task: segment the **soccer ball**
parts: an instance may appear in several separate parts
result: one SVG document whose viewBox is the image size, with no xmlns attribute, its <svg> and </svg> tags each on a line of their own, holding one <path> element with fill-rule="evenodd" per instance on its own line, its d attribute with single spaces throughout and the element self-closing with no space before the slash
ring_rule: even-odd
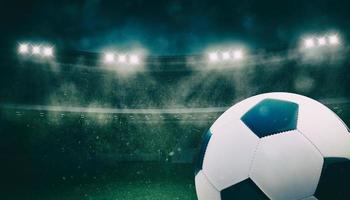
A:
<svg viewBox="0 0 350 200">
<path fill-rule="evenodd" d="M 350 135 L 346 126 L 338 116 L 325 106 L 315 100 L 299 95 L 288 93 L 268 93 L 249 98 L 236 104 L 219 117 L 204 136 L 197 165 L 195 180 L 197 196 L 199 200 L 265 199 L 287 200 L 291 199 L 295 200 L 300 199 L 310 200 L 321 199 L 350 199 L 349 187 L 350 183 Z"/>
</svg>

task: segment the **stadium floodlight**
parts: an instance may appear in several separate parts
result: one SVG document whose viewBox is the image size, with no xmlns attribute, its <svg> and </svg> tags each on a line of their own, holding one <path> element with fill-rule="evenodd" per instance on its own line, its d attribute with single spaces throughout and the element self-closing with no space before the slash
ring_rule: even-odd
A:
<svg viewBox="0 0 350 200">
<path fill-rule="evenodd" d="M 314 38 L 309 38 L 305 39 L 304 43 L 306 48 L 310 48 L 315 46 L 315 43 Z"/>
<path fill-rule="evenodd" d="M 49 57 L 53 56 L 53 48 L 51 47 L 44 47 L 43 50 L 43 56 L 45 57 Z"/>
<path fill-rule="evenodd" d="M 233 57 L 235 60 L 239 60 L 243 59 L 243 54 L 242 50 L 236 50 L 235 52 L 234 50 Z"/>
<path fill-rule="evenodd" d="M 20 44 L 18 50 L 19 53 L 22 54 L 27 54 L 29 51 L 28 44 Z"/>
<path fill-rule="evenodd" d="M 304 48 L 308 49 L 321 48 L 339 45 L 341 41 L 340 40 L 339 36 L 336 34 L 325 34 L 327 35 L 322 35 L 315 37 L 310 37 L 306 38 L 303 40 L 304 44 Z"/>
<path fill-rule="evenodd" d="M 326 38 L 324 37 L 320 37 L 316 40 L 318 40 L 318 44 L 319 46 L 323 46 L 326 45 Z"/>
<path fill-rule="evenodd" d="M 41 53 L 41 49 L 40 46 L 34 45 L 32 48 L 32 54 L 40 54 Z"/>
<path fill-rule="evenodd" d="M 122 54 L 118 55 L 118 62 L 121 63 L 125 63 L 126 61 L 126 55 Z"/>
<path fill-rule="evenodd" d="M 222 52 L 222 59 L 225 60 L 229 60 L 230 58 L 230 52 L 228 51 L 224 51 L 226 52 Z"/>
<path fill-rule="evenodd" d="M 109 53 L 105 53 L 104 58 L 104 62 L 106 63 L 110 63 L 114 62 L 114 60 L 115 58 L 113 53 L 107 52 Z"/>
<path fill-rule="evenodd" d="M 140 59 L 138 55 L 132 54 L 134 55 L 130 55 L 129 58 L 130 65 L 131 64 L 139 64 L 140 63 Z"/>
<path fill-rule="evenodd" d="M 338 45 L 340 43 L 339 38 L 337 35 L 333 35 L 329 36 L 329 43 L 332 45 Z"/>
<path fill-rule="evenodd" d="M 219 57 L 217 52 L 212 52 L 208 54 L 209 60 L 209 61 L 214 62 L 218 61 Z"/>
</svg>

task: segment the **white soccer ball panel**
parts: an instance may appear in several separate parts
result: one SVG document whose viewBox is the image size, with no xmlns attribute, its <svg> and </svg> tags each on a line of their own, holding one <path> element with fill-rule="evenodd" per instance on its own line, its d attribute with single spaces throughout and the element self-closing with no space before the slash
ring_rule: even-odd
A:
<svg viewBox="0 0 350 200">
<path fill-rule="evenodd" d="M 271 199 L 283 199 L 318 200 L 315 196 L 319 196 L 319 187 L 315 195 L 316 189 L 319 185 L 322 168 L 325 157 L 350 159 L 350 134 L 346 126 L 336 114 L 320 103 L 307 97 L 295 94 L 285 93 L 268 93 L 249 98 L 233 106 L 217 119 L 210 129 L 212 134 L 202 160 L 202 172 L 206 179 L 219 194 L 226 191 L 226 198 L 230 198 L 231 192 L 236 192 L 238 184 L 245 180 L 251 180 Z M 298 116 L 296 117 L 294 107 L 294 119 L 292 127 L 284 130 L 295 130 L 272 135 L 276 132 L 268 133 L 276 126 L 271 126 L 268 120 L 284 119 L 284 115 L 278 118 L 278 114 L 265 118 L 268 129 L 259 129 L 259 126 L 266 127 L 259 117 L 259 108 L 263 106 L 274 106 L 273 101 L 261 102 L 266 99 L 287 101 L 297 104 Z M 248 134 L 238 131 L 243 127 Z M 244 140 L 251 146 L 247 148 L 247 144 L 241 144 Z M 282 110 L 287 106 L 281 105 Z M 244 193 L 252 193 L 245 191 Z"/>
<path fill-rule="evenodd" d="M 299 199 L 305 198 L 314 195 L 315 191 L 317 187 L 321 172 L 323 163 L 323 157 L 318 151 L 302 134 L 295 130 L 266 137 L 261 139 L 255 155 L 250 174 L 250 177 L 269 198 L 278 200 Z"/>
<path fill-rule="evenodd" d="M 342 121 L 336 114 L 325 106 L 318 102 L 308 98 L 304 98 L 304 102 L 299 105 L 299 116 L 298 120 L 297 129 L 317 147 L 324 157 L 341 157 L 350 159 L 350 135 L 345 124 Z"/>
<path fill-rule="evenodd" d="M 310 197 L 308 197 L 301 200 L 318 200 L 316 197 L 312 196 Z"/>
<path fill-rule="evenodd" d="M 258 143 L 258 138 L 244 123 L 239 120 L 233 120 L 221 126 L 222 127 L 217 127 L 213 130 L 211 138 L 208 144 L 203 163 L 203 171 L 214 186 L 219 190 L 226 188 L 247 178 L 248 178 L 249 170 L 254 152 Z"/>
<path fill-rule="evenodd" d="M 201 170 L 196 176 L 195 179 L 195 183 L 197 196 L 199 200 L 221 200 L 220 196 L 220 192 L 213 187 L 213 186 L 206 177 Z"/>
</svg>

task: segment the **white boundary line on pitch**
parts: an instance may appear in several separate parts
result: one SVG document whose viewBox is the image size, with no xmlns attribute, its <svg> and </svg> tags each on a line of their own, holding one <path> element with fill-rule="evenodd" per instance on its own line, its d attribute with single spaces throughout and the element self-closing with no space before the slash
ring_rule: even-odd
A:
<svg viewBox="0 0 350 200">
<path fill-rule="evenodd" d="M 0 108 L 18 110 L 44 111 L 57 112 L 62 112 L 85 113 L 90 113 L 113 114 L 184 114 L 207 113 L 217 113 L 226 111 L 230 107 L 217 107 L 195 108 L 176 108 L 154 109 L 129 109 L 107 108 L 97 108 L 83 107 L 61 106 L 35 105 L 12 104 L 0 104 Z M 322 103 L 326 105 L 339 104 L 346 104 L 350 103 L 350 100 L 347 98 L 335 98 L 329 99 L 318 100 Z"/>
</svg>

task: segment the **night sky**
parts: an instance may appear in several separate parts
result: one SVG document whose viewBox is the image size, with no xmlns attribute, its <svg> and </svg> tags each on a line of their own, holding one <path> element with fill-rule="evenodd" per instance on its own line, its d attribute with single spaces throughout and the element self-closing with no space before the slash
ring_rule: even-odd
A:
<svg viewBox="0 0 350 200">
<path fill-rule="evenodd" d="M 241 43 L 253 49 L 287 49 L 296 45 L 301 36 L 308 33 L 326 33 L 330 31 L 340 32 L 344 38 L 348 37 L 350 22 L 350 2 L 346 0 L 322 0 L 316 1 L 294 0 L 281 0 L 277 1 L 269 0 L 220 1 L 198 0 L 149 1 L 143 0 L 113 1 L 91 0 L 70 1 L 66 0 L 54 1 L 23 0 L 21 1 L 5 1 L 1 3 L 0 21 L 2 26 L 0 43 L 3 43 L 2 48 L 15 47 L 17 42 L 26 41 L 48 41 L 54 43 L 59 48 L 73 50 L 98 52 L 108 47 L 114 47 L 120 49 L 146 48 L 150 54 L 162 55 L 175 54 L 189 54 L 200 53 L 214 45 L 219 45 L 227 43 Z"/>
</svg>

